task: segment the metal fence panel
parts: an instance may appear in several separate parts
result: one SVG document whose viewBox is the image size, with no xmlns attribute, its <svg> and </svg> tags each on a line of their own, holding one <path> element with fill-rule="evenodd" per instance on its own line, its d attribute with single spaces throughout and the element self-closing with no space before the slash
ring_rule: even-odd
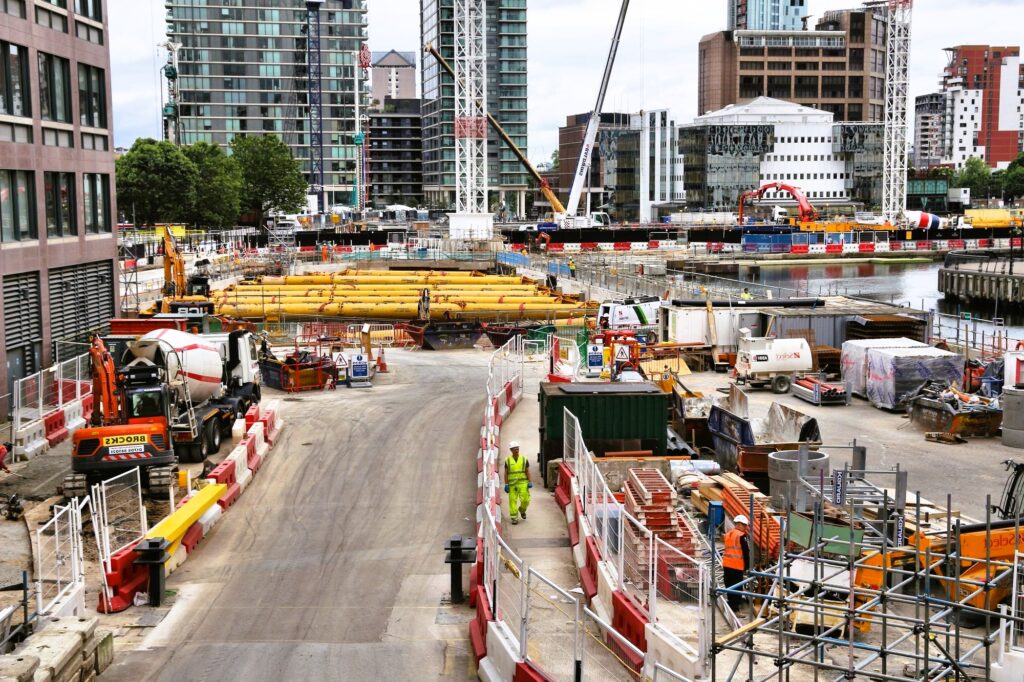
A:
<svg viewBox="0 0 1024 682">
<path fill-rule="evenodd" d="M 531 568 L 527 580 L 527 617 L 525 658 L 544 671 L 548 679 L 558 682 L 574 680 L 576 663 L 579 654 L 578 645 L 580 606 L 578 599 Z"/>
<path fill-rule="evenodd" d="M 94 512 L 94 522 L 100 530 L 99 536 L 101 561 L 108 571 L 112 570 L 110 562 L 112 555 L 142 538 L 148 530 L 148 523 L 142 497 L 141 474 L 137 467 L 92 487 L 92 500 Z"/>
<path fill-rule="evenodd" d="M 36 589 L 37 611 L 43 613 L 51 610 L 58 600 L 67 595 L 81 577 L 79 563 L 82 553 L 80 548 L 81 538 L 80 517 L 76 517 L 74 506 L 54 507 L 54 517 L 35 532 L 36 557 Z"/>
</svg>

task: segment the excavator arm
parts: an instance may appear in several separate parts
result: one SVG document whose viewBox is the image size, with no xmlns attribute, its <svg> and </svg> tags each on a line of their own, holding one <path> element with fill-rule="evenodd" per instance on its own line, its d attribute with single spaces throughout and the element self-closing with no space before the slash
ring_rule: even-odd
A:
<svg viewBox="0 0 1024 682">
<path fill-rule="evenodd" d="M 168 299 L 185 296 L 187 292 L 187 283 L 184 258 L 177 246 L 176 241 L 168 225 L 164 229 L 163 245 L 164 273 L 164 300 L 162 312 L 170 312 Z"/>
<path fill-rule="evenodd" d="M 766 192 L 770 190 L 788 192 L 798 204 L 801 222 L 812 222 L 818 219 L 819 215 L 807 198 L 799 188 L 780 182 L 774 182 L 766 184 L 755 190 L 748 191 L 741 194 L 739 199 L 738 216 L 739 225 L 743 225 L 744 207 L 747 200 L 761 200 Z"/>
<path fill-rule="evenodd" d="M 98 401 L 100 409 L 94 409 L 92 419 L 94 425 L 98 426 L 124 423 L 123 408 L 117 384 L 117 375 L 114 361 L 105 344 L 101 338 L 97 336 L 93 340 L 89 352 L 92 364 L 93 394 Z"/>
<path fill-rule="evenodd" d="M 565 208 L 551 187 L 549 182 L 541 175 L 510 137 L 493 115 L 486 113 L 488 122 L 502 140 L 514 154 L 522 165 L 538 184 L 543 197 L 551 204 L 553 212 L 564 214 Z M 454 70 L 448 62 L 432 44 L 424 45 L 424 51 L 432 56 L 446 73 L 454 80 L 455 76 Z"/>
</svg>

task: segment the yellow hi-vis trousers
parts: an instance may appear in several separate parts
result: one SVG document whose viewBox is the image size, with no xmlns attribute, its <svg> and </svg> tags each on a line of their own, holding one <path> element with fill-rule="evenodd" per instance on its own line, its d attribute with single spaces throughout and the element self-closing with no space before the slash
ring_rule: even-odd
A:
<svg viewBox="0 0 1024 682">
<path fill-rule="evenodd" d="M 510 484 L 508 496 L 509 512 L 510 519 L 516 519 L 520 511 L 525 512 L 528 508 L 530 501 L 530 494 L 527 481 L 521 481 L 521 482 Z"/>
</svg>

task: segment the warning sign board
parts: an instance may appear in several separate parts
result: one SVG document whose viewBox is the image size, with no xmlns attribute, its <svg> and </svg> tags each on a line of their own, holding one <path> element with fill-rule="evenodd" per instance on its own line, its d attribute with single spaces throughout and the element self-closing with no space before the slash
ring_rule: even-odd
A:
<svg viewBox="0 0 1024 682">
<path fill-rule="evenodd" d="M 627 346 L 621 345 L 616 347 L 615 360 L 617 362 L 622 362 L 629 361 L 629 350 Z"/>
</svg>

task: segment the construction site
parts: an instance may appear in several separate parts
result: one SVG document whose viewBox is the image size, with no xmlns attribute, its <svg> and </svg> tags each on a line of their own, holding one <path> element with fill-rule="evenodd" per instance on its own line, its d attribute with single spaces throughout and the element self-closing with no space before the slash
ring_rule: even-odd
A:
<svg viewBox="0 0 1024 682">
<path fill-rule="evenodd" d="M 442 226 L 430 219 L 391 229 L 352 224 L 328 231 L 138 229 L 119 234 L 119 312 L 61 351 L 53 365 L 12 381 L 10 420 L 0 427 L 0 680 L 290 679 L 711 682 L 736 680 L 1019 681 L 1024 679 L 1024 327 L 859 295 L 832 281 L 801 289 L 767 284 L 758 275 L 770 260 L 844 260 L 998 254 L 1021 245 L 1006 225 L 964 235 L 928 213 L 907 211 L 906 105 L 912 2 L 880 1 L 887 27 L 884 203 L 874 224 L 828 220 L 795 185 L 772 182 L 739 194 L 737 229 L 749 204 L 764 209 L 780 191 L 791 196 L 799 212 L 786 231 L 730 229 L 708 223 L 611 227 L 605 213 L 580 207 L 629 1 L 623 0 L 566 205 L 486 109 L 486 16 L 482 0 L 456 2 L 454 65 L 428 44 L 424 53 L 455 85 L 458 204 Z M 488 210 L 487 125 L 492 126 L 551 202 L 550 230 L 502 230 Z M 310 44 L 319 43 L 319 3 L 309 2 L 305 13 Z M 322 139 L 315 193 L 324 212 Z M 310 93 L 311 132 L 324 135 L 313 123 L 323 92 Z M 952 286 L 974 270 L 941 275 Z"/>
</svg>

